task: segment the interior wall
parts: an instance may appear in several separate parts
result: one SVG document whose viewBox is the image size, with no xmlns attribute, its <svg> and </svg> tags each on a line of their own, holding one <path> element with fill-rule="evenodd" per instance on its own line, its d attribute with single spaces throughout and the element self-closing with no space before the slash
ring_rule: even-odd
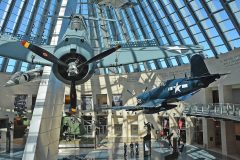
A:
<svg viewBox="0 0 240 160">
<path fill-rule="evenodd" d="M 26 105 L 28 110 L 31 110 L 32 100 L 32 96 L 36 95 L 38 91 L 40 81 L 38 82 L 32 82 L 26 83 L 19 85 L 9 87 L 5 87 L 1 86 L 0 89 L 0 117 L 4 117 L 7 115 L 9 116 L 12 121 L 15 115 L 14 112 L 14 101 L 15 95 L 20 94 L 24 94 L 28 95 L 27 100 L 27 105 Z M 11 75 L 7 73 L 4 73 L 0 72 L 0 84 L 3 85 L 8 81 Z"/>
<path fill-rule="evenodd" d="M 37 94 L 39 86 L 40 81 L 38 82 L 34 82 L 26 83 L 19 85 L 9 87 L 5 87 L 1 86 L 0 89 L 0 118 L 9 118 L 9 121 L 14 122 L 14 118 L 16 117 L 16 113 L 14 111 L 14 105 L 15 95 L 20 94 L 28 95 L 27 98 L 27 103 L 26 105 L 28 112 L 26 115 L 26 117 L 31 118 L 31 114 L 32 102 L 32 96 L 34 96 Z M 9 79 L 11 75 L 7 73 L 0 72 L 0 85 L 4 85 Z M 14 137 L 14 131 L 12 130 L 10 131 L 11 139 L 15 138 Z M 13 147 L 13 140 L 12 142 L 11 147 Z"/>
<path fill-rule="evenodd" d="M 240 153 L 240 123 L 235 123 L 235 128 L 236 142 L 236 151 L 239 155 Z M 237 138 L 238 135 L 238 140 Z"/>
<path fill-rule="evenodd" d="M 233 89 L 232 92 L 232 102 L 235 104 L 240 104 L 240 97 L 239 99 L 240 95 L 240 89 Z"/>
</svg>

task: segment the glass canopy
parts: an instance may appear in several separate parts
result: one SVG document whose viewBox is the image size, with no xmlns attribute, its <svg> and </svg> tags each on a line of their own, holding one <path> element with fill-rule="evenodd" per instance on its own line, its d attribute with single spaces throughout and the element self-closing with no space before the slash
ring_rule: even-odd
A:
<svg viewBox="0 0 240 160">
<path fill-rule="evenodd" d="M 202 45 L 204 48 L 203 54 L 207 57 L 211 57 L 219 55 L 240 47 L 240 0 L 145 0 L 132 0 L 131 3 L 118 4 L 118 9 L 108 1 L 78 0 L 14 0 L 0 0 L 0 33 L 18 37 L 20 39 L 27 39 L 37 44 L 47 44 L 56 45 L 58 40 L 64 33 L 68 25 L 68 21 L 57 17 L 60 15 L 69 15 L 77 13 L 90 17 L 114 19 L 117 21 L 86 21 L 90 34 L 92 47 L 104 49 L 115 43 L 128 43 L 141 41 L 152 40 L 159 46 L 165 45 L 196 44 Z M 177 56 L 143 62 L 136 64 L 132 64 L 115 68 L 107 68 L 99 69 L 99 74 L 108 74 L 136 72 L 140 72 L 179 66 L 189 63 L 189 56 Z M 25 71 L 40 66 L 26 63 L 11 59 L 0 57 L 0 71 L 7 72 Z"/>
</svg>

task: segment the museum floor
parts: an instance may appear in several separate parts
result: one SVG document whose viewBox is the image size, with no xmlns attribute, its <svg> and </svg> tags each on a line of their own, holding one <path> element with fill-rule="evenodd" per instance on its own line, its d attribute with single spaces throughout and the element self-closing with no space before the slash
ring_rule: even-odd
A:
<svg viewBox="0 0 240 160">
<path fill-rule="evenodd" d="M 126 158 L 124 155 L 124 150 L 123 143 L 118 143 L 102 145 L 98 149 L 94 150 L 90 149 L 60 149 L 59 152 L 59 160 L 65 159 L 66 160 L 78 160 L 82 158 L 88 160 L 100 159 L 105 160 L 109 159 L 110 160 L 122 160 L 124 159 L 129 160 L 133 160 L 137 159 L 141 160 L 143 159 L 162 160 L 166 159 L 166 156 L 171 154 L 173 150 L 169 148 L 168 142 L 164 141 L 152 141 L 152 155 L 147 157 L 143 157 L 143 151 L 140 147 L 140 152 L 139 156 L 133 155 L 132 157 L 131 155 L 128 143 L 128 150 Z M 239 155 L 228 157 L 221 154 L 217 151 L 202 149 L 204 148 L 194 146 L 192 145 L 186 145 L 184 148 L 182 153 L 180 153 L 177 159 L 180 160 L 205 160 L 203 159 L 210 160 L 240 160 L 240 155 Z M 142 146 L 142 143 L 138 144 Z M 171 159 L 173 158 L 168 158 Z"/>
<path fill-rule="evenodd" d="M 89 160 L 100 159 L 105 160 L 109 159 L 120 160 L 125 159 L 129 160 L 138 159 L 145 159 L 162 160 L 173 151 L 168 147 L 168 143 L 165 141 L 157 141 L 159 142 L 152 141 L 152 153 L 151 157 L 143 157 L 143 151 L 140 146 L 139 156 L 135 155 L 131 156 L 128 144 L 128 148 L 127 157 L 124 156 L 124 150 L 123 143 L 104 143 L 96 149 L 90 148 L 69 148 L 59 149 L 59 153 L 58 158 L 60 160 Z M 203 159 L 212 160 L 236 160 L 240 159 L 240 156 L 237 155 L 229 157 L 221 155 L 218 151 L 208 150 L 198 147 L 191 145 L 186 145 L 184 148 L 182 153 L 178 156 L 177 160 L 199 160 L 197 159 L 205 160 Z M 15 147 L 13 152 L 9 154 L 4 153 L 0 153 L 0 160 L 21 160 L 23 152 L 22 146 L 19 145 Z M 139 146 L 143 144 L 140 143 Z"/>
</svg>

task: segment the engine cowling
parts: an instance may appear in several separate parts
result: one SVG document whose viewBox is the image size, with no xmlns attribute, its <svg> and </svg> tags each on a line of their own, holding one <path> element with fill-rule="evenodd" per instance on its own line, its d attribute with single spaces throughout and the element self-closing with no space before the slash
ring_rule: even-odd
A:
<svg viewBox="0 0 240 160">
<path fill-rule="evenodd" d="M 62 66 L 54 64 L 53 67 L 53 71 L 56 77 L 60 80 L 67 84 L 71 84 L 71 80 L 73 80 L 77 83 L 75 84 L 80 84 L 85 82 L 91 78 L 91 77 L 94 72 L 95 68 L 95 63 L 93 64 L 84 65 L 80 67 L 78 67 L 78 72 L 80 73 L 75 76 L 69 76 L 66 68 Z M 76 53 L 66 53 L 68 54 L 64 54 L 61 58 L 60 56 L 60 60 L 68 64 L 72 62 L 78 61 L 78 65 L 83 63 L 87 61 L 87 60 L 83 55 Z"/>
<path fill-rule="evenodd" d="M 20 76 L 19 83 L 29 82 L 30 80 L 30 75 L 28 73 L 24 73 Z"/>
</svg>

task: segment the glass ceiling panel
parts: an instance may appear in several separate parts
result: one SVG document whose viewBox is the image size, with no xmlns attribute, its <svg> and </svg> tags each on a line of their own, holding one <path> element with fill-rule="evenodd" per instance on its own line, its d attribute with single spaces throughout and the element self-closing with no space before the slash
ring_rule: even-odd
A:
<svg viewBox="0 0 240 160">
<path fill-rule="evenodd" d="M 102 14 L 103 17 L 121 20 L 117 22 L 103 22 L 108 25 L 105 28 L 110 40 L 105 40 L 102 37 L 101 41 L 107 41 L 104 43 L 111 41 L 124 41 L 133 42 L 137 40 L 152 39 L 157 38 L 159 43 L 162 45 L 170 44 L 194 44 L 196 43 L 203 46 L 204 50 L 203 54 L 209 57 L 213 57 L 215 53 L 221 54 L 240 46 L 239 23 L 240 25 L 240 0 L 226 1 L 224 7 L 222 1 L 212 0 L 207 0 L 203 1 L 199 0 L 191 0 L 187 1 L 181 0 L 174 1 L 166 0 L 160 1 L 156 0 L 142 1 L 138 5 L 131 8 L 117 9 L 111 8 L 111 6 L 103 5 L 89 5 L 87 4 L 88 0 L 78 0 L 76 12 L 83 14 L 88 17 L 89 8 Z M 13 32 L 15 26 L 19 22 L 19 27 L 15 34 L 19 34 L 24 35 L 29 32 L 32 37 L 41 36 L 40 38 L 47 39 L 52 36 L 52 31 L 55 24 L 52 17 L 47 18 L 45 22 L 41 23 L 44 15 L 44 8 L 48 1 L 50 4 L 47 14 L 53 15 L 58 7 L 66 7 L 66 10 L 74 12 L 72 5 L 65 4 L 61 6 L 56 6 L 57 2 L 49 0 L 40 0 L 39 6 L 35 8 L 36 0 L 28 0 L 21 19 L 19 16 L 25 0 L 21 1 L 16 1 L 8 19 L 6 16 L 12 0 L 2 0 L 0 3 L 0 30 L 5 21 L 7 22 L 6 28 L 3 32 Z M 160 68 L 166 68 L 169 64 L 176 67 L 179 63 L 184 64 L 189 63 L 188 57 L 184 56 L 180 56 L 177 58 L 169 58 L 167 63 L 164 59 L 148 62 L 151 69 L 156 69 L 155 61 L 159 64 Z M 141 61 L 141 63 L 128 65 L 129 72 L 135 72 L 137 64 L 139 70 L 144 71 L 147 63 Z M 7 72 L 13 72 L 16 62 L 15 60 L 9 60 L 7 68 Z M 94 31 L 99 38 L 104 36 L 101 30 L 103 28 L 100 27 Z M 26 70 L 28 67 L 28 63 L 22 62 L 21 65 L 20 70 Z M 31 20 L 30 18 L 35 10 L 36 9 L 36 16 Z M 40 35 L 39 31 L 44 23 L 44 30 Z M 32 20 L 34 22 L 32 26 L 28 27 Z M 66 3 L 72 3 L 72 1 L 66 1 Z M 2 58 L 0 58 L 0 66 L 2 62 Z M 108 72 L 107 68 L 104 73 Z M 97 24 L 102 24 L 99 21 Z M 134 0 L 134 2 L 140 2 L 135 0 Z M 228 7 L 228 13 L 226 8 L 226 7 Z M 178 12 L 174 10 L 177 8 Z M 61 25 L 63 23 L 57 23 Z"/>
</svg>

